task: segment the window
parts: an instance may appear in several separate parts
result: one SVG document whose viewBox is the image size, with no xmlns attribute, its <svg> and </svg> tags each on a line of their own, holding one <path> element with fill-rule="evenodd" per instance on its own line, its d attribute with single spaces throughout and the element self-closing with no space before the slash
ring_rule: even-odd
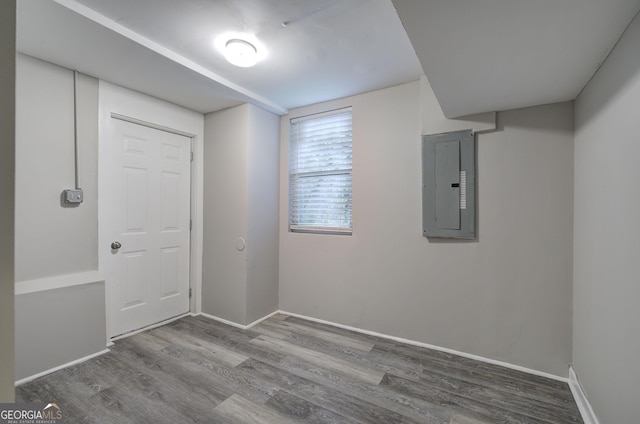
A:
<svg viewBox="0 0 640 424">
<path fill-rule="evenodd" d="M 290 123 L 289 190 L 289 230 L 295 232 L 307 232 L 345 234 L 352 234 L 352 115 L 351 108 L 293 119 Z"/>
</svg>

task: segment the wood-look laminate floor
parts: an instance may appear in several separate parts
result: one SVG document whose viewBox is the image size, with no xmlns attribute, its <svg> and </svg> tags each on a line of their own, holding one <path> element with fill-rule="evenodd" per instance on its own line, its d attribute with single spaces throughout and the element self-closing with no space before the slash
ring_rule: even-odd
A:
<svg viewBox="0 0 640 424">
<path fill-rule="evenodd" d="M 567 384 L 440 352 L 399 343 L 293 317 L 277 315 L 248 330 L 241 330 L 201 317 L 188 317 L 116 342 L 110 353 L 32 381 L 16 388 L 18 402 L 56 402 L 62 409 L 68 423 L 322 423 L 430 423 L 439 424 L 548 423 L 583 423 Z"/>
</svg>

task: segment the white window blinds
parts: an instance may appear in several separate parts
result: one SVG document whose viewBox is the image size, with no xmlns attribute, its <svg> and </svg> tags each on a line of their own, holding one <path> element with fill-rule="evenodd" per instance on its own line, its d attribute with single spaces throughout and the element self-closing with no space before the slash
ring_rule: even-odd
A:
<svg viewBox="0 0 640 424">
<path fill-rule="evenodd" d="M 352 115 L 351 108 L 290 120 L 289 189 L 289 231 L 340 233 L 351 234 L 352 228 Z"/>
</svg>

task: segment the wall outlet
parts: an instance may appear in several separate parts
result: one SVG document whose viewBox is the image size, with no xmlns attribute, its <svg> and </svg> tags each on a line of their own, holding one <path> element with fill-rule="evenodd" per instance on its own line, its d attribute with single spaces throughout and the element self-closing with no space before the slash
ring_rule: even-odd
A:
<svg viewBox="0 0 640 424">
<path fill-rule="evenodd" d="M 65 203 L 70 204 L 79 204 L 83 202 L 83 193 L 82 189 L 66 189 L 68 190 L 64 190 L 64 199 Z"/>
</svg>

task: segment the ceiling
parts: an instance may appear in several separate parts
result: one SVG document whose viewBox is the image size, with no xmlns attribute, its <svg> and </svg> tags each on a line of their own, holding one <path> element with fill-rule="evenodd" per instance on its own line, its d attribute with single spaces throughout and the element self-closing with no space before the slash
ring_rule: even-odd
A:
<svg viewBox="0 0 640 424">
<path fill-rule="evenodd" d="M 484 112 L 508 110 L 523 107 L 574 100 L 613 47 L 640 8 L 640 0 L 393 0 L 407 32 L 446 117 L 457 117 Z"/>
<path fill-rule="evenodd" d="M 420 79 L 422 68 L 390 0 L 117 0 L 23 0 L 18 2 L 18 27 L 17 42 L 19 51 L 131 88 L 159 97 L 204 113 L 250 101 L 276 113 L 284 114 L 288 109 L 378 89 Z M 255 35 L 267 48 L 267 57 L 252 68 L 240 68 L 229 64 L 213 46 L 216 37 L 226 32 L 243 32 Z"/>
<path fill-rule="evenodd" d="M 639 0 L 247 0 L 19 0 L 17 42 L 18 51 L 205 113 L 249 102 L 281 115 L 288 109 L 418 80 L 424 72 L 448 118 L 575 99 L 640 8 Z M 253 34 L 266 47 L 267 56 L 253 68 L 238 68 L 228 63 L 213 45 L 216 37 L 229 31 Z"/>
</svg>

